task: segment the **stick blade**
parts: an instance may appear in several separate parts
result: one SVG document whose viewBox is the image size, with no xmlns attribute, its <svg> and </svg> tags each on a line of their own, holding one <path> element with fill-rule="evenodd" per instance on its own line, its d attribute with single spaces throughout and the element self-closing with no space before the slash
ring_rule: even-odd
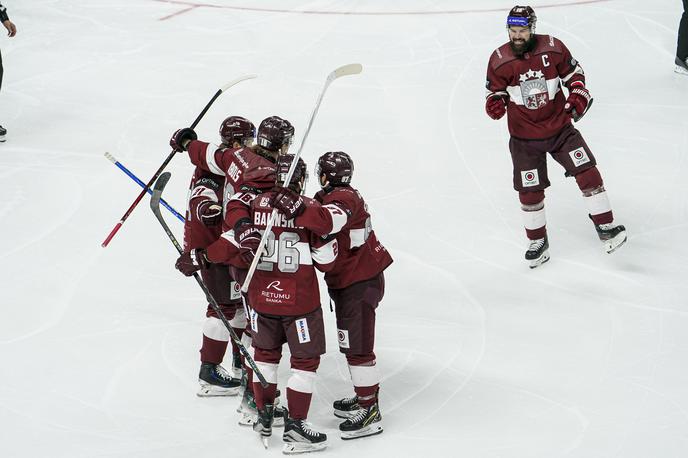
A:
<svg viewBox="0 0 688 458">
<path fill-rule="evenodd" d="M 220 93 L 224 92 L 225 91 L 231 87 L 243 81 L 257 78 L 257 74 L 249 74 L 251 75 L 246 75 L 238 78 L 228 83 L 220 89 Z"/>
<path fill-rule="evenodd" d="M 348 64 L 340 67 L 332 71 L 328 78 L 331 81 L 337 78 L 344 76 L 359 74 L 362 72 L 362 65 L 359 63 L 351 63 L 353 64 Z"/>
<path fill-rule="evenodd" d="M 169 180 L 171 176 L 171 172 L 164 172 L 159 176 L 154 185 L 150 203 L 150 206 L 153 211 L 159 211 L 159 205 L 162 193 Z"/>
</svg>

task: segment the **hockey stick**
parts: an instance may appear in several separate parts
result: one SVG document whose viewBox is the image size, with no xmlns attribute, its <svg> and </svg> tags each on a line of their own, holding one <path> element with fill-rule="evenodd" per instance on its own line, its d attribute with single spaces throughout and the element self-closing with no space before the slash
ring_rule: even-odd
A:
<svg viewBox="0 0 688 458">
<path fill-rule="evenodd" d="M 264 388 L 268 388 L 268 383 L 258 368 L 255 362 L 233 329 L 214 298 L 203 282 L 198 272 L 194 272 L 193 276 L 205 294 L 211 306 L 218 316 L 229 332 L 231 337 L 244 357 L 246 362 L 251 368 L 261 384 Z M 159 177 L 155 183 L 150 203 L 150 207 L 154 214 L 180 255 L 183 253 L 183 250 L 161 214 L 160 207 L 160 202 L 162 193 L 171 175 L 169 172 L 164 172 Z"/>
<path fill-rule="evenodd" d="M 107 151 L 104 156 L 109 160 L 127 175 L 136 183 L 143 188 L 145 188 L 145 184 L 132 172 L 129 170 L 122 164 L 112 155 Z M 185 221 L 183 216 L 182 216 L 162 198 L 159 202 L 172 213 L 176 217 L 182 222 Z M 147 192 L 152 195 L 153 191 L 149 188 L 147 188 Z"/>
<path fill-rule="evenodd" d="M 107 247 L 112 239 L 149 189 L 160 175 L 176 153 L 174 150 L 168 156 L 131 205 L 100 246 Z M 225 85 L 217 91 L 191 125 L 190 128 L 194 129 L 206 113 L 210 107 L 219 96 L 228 89 L 233 86 L 244 80 L 256 78 L 258 75 L 248 75 L 239 78 Z"/>
<path fill-rule="evenodd" d="M 357 63 L 345 65 L 334 70 L 328 75 L 323 88 L 318 98 L 315 106 L 313 110 L 306 130 L 302 138 L 300 146 L 291 164 L 284 182 L 285 187 L 288 185 L 296 167 L 306 140 L 308 136 L 322 101 L 327 90 L 330 85 L 334 80 L 343 76 L 353 75 L 361 73 L 362 69 L 362 65 Z M 242 287 L 242 292 L 246 293 L 258 263 L 266 247 L 266 243 L 273 226 L 274 220 L 277 214 L 277 210 L 273 209 L 271 216 L 268 221 L 260 242 L 259 247 L 248 271 L 246 278 Z"/>
</svg>

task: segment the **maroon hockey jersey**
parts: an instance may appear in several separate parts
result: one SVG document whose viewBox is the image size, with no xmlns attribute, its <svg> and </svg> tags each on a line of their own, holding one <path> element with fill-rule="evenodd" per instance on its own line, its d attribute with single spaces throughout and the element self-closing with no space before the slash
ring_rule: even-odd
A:
<svg viewBox="0 0 688 458">
<path fill-rule="evenodd" d="M 330 193 L 320 191 L 314 197 L 321 205 L 307 201 L 306 209 L 302 215 L 296 218 L 296 224 L 307 227 L 317 234 L 324 237 L 323 240 L 337 239 L 339 252 L 333 267 L 325 273 L 325 280 L 329 289 L 340 289 L 360 281 L 371 279 L 387 268 L 393 261 L 387 249 L 379 242 L 373 229 L 365 201 L 357 190 L 349 186 L 335 187 Z"/>
<path fill-rule="evenodd" d="M 487 71 L 487 98 L 496 94 L 508 96 L 507 112 L 509 132 L 514 137 L 522 139 L 544 139 L 554 136 L 565 126 L 571 122 L 571 116 L 564 111 L 565 97 L 562 91 L 562 84 L 568 86 L 575 81 L 584 81 L 584 74 L 581 67 L 561 41 L 548 35 L 535 35 L 536 41 L 535 48 L 520 58 L 514 55 L 509 43 L 503 45 L 493 52 L 490 58 Z"/>
<path fill-rule="evenodd" d="M 337 256 L 337 240 L 324 240 L 314 234 L 310 230 L 296 226 L 294 219 L 288 220 L 279 212 L 267 243 L 267 250 L 259 262 L 248 291 L 250 306 L 258 312 L 263 314 L 283 316 L 294 316 L 308 313 L 320 307 L 320 297 L 315 268 L 325 272 L 331 268 Z M 269 203 L 275 192 L 267 192 L 254 197 L 250 204 L 251 221 L 259 230 L 265 228 L 273 210 Z"/>
<path fill-rule="evenodd" d="M 257 154 L 249 147 L 235 148 L 220 148 L 215 145 L 196 140 L 189 142 L 188 151 L 191 162 L 195 165 L 209 172 L 225 177 L 225 186 L 224 195 L 226 200 L 244 187 L 265 190 L 272 188 L 275 183 L 275 163 Z"/>
<path fill-rule="evenodd" d="M 206 248 L 220 237 L 222 231 L 220 225 L 209 227 L 204 225 L 200 219 L 199 212 L 199 206 L 204 203 L 209 201 L 219 203 L 221 206 L 223 201 L 222 196 L 224 184 L 224 178 L 206 171 L 196 166 L 190 183 L 184 228 L 184 249 L 186 252 L 196 248 Z"/>
</svg>

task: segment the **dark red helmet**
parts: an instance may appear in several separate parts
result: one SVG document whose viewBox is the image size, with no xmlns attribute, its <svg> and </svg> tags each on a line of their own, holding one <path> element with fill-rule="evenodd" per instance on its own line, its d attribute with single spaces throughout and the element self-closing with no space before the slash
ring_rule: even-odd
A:
<svg viewBox="0 0 688 458">
<path fill-rule="evenodd" d="M 220 127 L 219 132 L 223 145 L 232 146 L 235 141 L 244 146 L 256 136 L 256 129 L 254 124 L 246 118 L 238 116 L 230 116 L 223 121 Z"/>
<path fill-rule="evenodd" d="M 346 153 L 338 151 L 336 152 L 328 152 L 320 157 L 316 166 L 316 174 L 319 178 L 325 174 L 327 182 L 325 186 L 350 185 L 354 169 L 354 163 L 350 156 Z"/>
<path fill-rule="evenodd" d="M 307 166 L 300 156 L 292 176 L 288 187 L 289 187 L 296 192 L 300 193 L 305 190 L 305 185 L 308 179 Z M 294 154 L 285 154 L 279 156 L 277 160 L 276 175 L 277 173 L 277 182 L 283 186 L 289 170 L 295 156 Z"/>
<path fill-rule="evenodd" d="M 257 139 L 257 144 L 267 150 L 274 152 L 278 151 L 283 145 L 291 143 L 294 133 L 294 127 L 290 122 L 277 116 L 272 116 L 263 120 L 258 128 Z"/>
<path fill-rule="evenodd" d="M 535 33 L 535 28 L 537 20 L 537 17 L 533 9 L 529 6 L 516 6 L 511 9 L 507 18 L 507 28 L 513 26 L 528 27 L 531 33 Z"/>
</svg>

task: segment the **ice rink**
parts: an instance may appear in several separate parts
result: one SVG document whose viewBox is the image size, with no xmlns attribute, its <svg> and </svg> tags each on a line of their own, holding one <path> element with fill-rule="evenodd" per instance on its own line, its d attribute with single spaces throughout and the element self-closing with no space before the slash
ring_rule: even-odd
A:
<svg viewBox="0 0 688 458">
<path fill-rule="evenodd" d="M 376 232 L 396 261 L 387 271 L 387 292 L 378 314 L 376 351 L 382 375 L 381 403 L 385 432 L 379 436 L 348 442 L 340 441 L 331 401 L 352 393 L 346 362 L 338 351 L 333 313 L 327 307 L 328 353 L 323 357 L 309 420 L 331 438 L 325 457 L 603 458 L 688 457 L 688 77 L 672 73 L 681 2 L 669 0 L 542 0 L 531 4 L 538 14 L 538 32 L 561 38 L 584 67 L 595 105 L 578 125 L 597 158 L 617 220 L 628 228 L 629 242 L 613 255 L 604 253 L 575 182 L 551 160 L 547 207 L 551 262 L 531 271 L 522 257 L 526 247 L 517 195 L 512 188 L 506 121 L 493 122 L 484 112 L 485 72 L 490 53 L 507 40 L 504 23 L 512 1 L 344 0 L 211 0 L 207 3 L 159 0 L 2 0 L 19 31 L 15 38 L 0 37 L 5 72 L 0 102 L 0 122 L 9 132 L 0 149 L 0 239 L 2 243 L 0 275 L 0 457 L 63 458 L 237 457 L 282 455 L 279 428 L 267 452 L 251 430 L 237 426 L 237 398 L 196 398 L 204 298 L 196 283 L 173 269 L 176 253 L 144 200 L 105 250 L 100 244 L 140 190 L 103 156 L 107 150 L 146 182 L 169 153 L 168 138 L 176 129 L 190 124 L 217 88 L 244 74 L 259 74 L 219 97 L 197 128 L 200 138 L 216 141 L 219 124 L 227 115 L 243 115 L 257 122 L 271 114 L 286 117 L 296 126 L 296 149 L 326 75 L 340 65 L 360 61 L 364 72 L 331 85 L 302 154 L 311 169 L 320 153 L 347 150 L 356 162 L 354 182 L 369 203 Z M 182 212 L 192 168 L 185 155 L 178 155 L 168 168 L 173 177 L 163 197 Z M 183 226 L 165 211 L 169 224 L 180 238 Z M 280 384 L 289 376 L 287 358 L 282 359 Z M 312 178 L 306 193 L 319 189 Z"/>
</svg>

